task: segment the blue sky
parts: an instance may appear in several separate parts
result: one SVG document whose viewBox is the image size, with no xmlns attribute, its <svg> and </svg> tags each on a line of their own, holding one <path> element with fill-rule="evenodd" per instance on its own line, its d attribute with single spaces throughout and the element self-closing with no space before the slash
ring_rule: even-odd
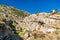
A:
<svg viewBox="0 0 60 40">
<path fill-rule="evenodd" d="M 22 10 L 32 13 L 43 12 L 50 12 L 53 8 L 54 10 L 54 8 L 58 10 L 56 11 L 60 11 L 60 0 L 0 0 L 0 4 L 4 4 L 10 6 L 14 6 L 14 7 L 19 9 Z"/>
</svg>

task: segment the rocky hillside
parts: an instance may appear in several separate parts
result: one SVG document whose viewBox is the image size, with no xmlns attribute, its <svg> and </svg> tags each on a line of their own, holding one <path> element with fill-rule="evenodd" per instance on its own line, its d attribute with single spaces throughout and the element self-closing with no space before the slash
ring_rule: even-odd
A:
<svg viewBox="0 0 60 40">
<path fill-rule="evenodd" d="M 54 9 L 53 11 L 49 13 L 43 12 L 35 14 L 30 14 L 27 12 L 20 10 L 19 10 L 15 8 L 10 6 L 0 5 L 0 40 L 60 40 L 60 12 L 56 12 Z"/>
<path fill-rule="evenodd" d="M 16 38 L 18 38 L 18 40 L 21 40 L 18 38 L 18 35 L 17 32 L 19 32 L 17 31 L 19 29 L 20 32 L 20 29 L 21 27 L 20 27 L 20 23 L 22 22 L 24 17 L 26 17 L 30 15 L 28 12 L 25 12 L 25 11 L 19 10 L 15 8 L 10 6 L 0 5 L 0 40 L 3 40 L 3 39 L 10 40 L 8 36 L 13 35 L 13 37 L 15 36 Z M 15 40 L 14 38 L 12 38 L 11 40 Z M 7 39 L 5 37 L 7 37 Z M 16 40 L 17 40 L 17 39 Z"/>
<path fill-rule="evenodd" d="M 60 40 L 60 12 L 56 12 L 54 9 L 51 13 L 46 13 L 44 12 L 30 15 L 30 16 L 24 18 L 23 22 L 24 22 L 27 30 L 32 32 L 30 32 L 31 37 L 30 37 L 26 40 Z"/>
</svg>

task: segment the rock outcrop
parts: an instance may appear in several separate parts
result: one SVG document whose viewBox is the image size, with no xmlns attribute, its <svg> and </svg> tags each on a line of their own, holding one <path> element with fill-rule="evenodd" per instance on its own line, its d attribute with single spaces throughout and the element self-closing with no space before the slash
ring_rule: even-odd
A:
<svg viewBox="0 0 60 40">
<path fill-rule="evenodd" d="M 43 13 L 33 14 L 29 16 L 24 18 L 23 22 L 25 23 L 26 28 L 28 31 L 32 31 L 34 33 L 32 34 L 31 32 L 31 35 L 36 35 L 33 37 L 38 36 L 40 36 L 36 33 L 40 32 L 42 32 L 42 34 L 45 34 L 45 38 L 48 34 L 48 38 L 45 39 L 43 37 L 44 40 L 48 40 L 46 39 L 51 40 L 52 39 L 50 39 L 49 39 L 48 39 L 50 35 L 52 34 L 53 35 L 55 34 L 56 35 L 56 39 L 52 38 L 53 39 L 52 40 L 58 40 L 57 36 L 58 34 L 59 33 L 56 34 L 57 31 L 60 31 L 60 13 L 55 11 L 56 12 L 52 12 L 48 14 L 48 13 L 43 14 L 45 13 Z M 30 39 L 31 38 L 27 39 L 30 40 Z M 37 31 L 38 31 L 39 32 L 37 32 Z M 39 34 L 40 34 L 41 33 L 39 33 Z M 55 36 L 53 36 L 53 37 L 54 37 Z M 59 38 L 60 40 L 60 37 Z M 40 40 L 40 39 L 39 38 L 39 40 Z"/>
<path fill-rule="evenodd" d="M 34 14 L 30 16 L 25 18 L 24 21 L 27 28 L 27 29 L 32 30 L 32 31 L 36 29 L 37 30 L 41 30 L 39 28 L 43 27 L 47 28 L 45 27 L 51 28 L 60 28 L 60 27 L 58 27 L 60 22 L 60 20 L 57 20 L 52 17 L 51 19 L 48 15 L 42 16 L 41 16 L 40 12 L 37 17 L 37 14 Z M 51 14 L 51 16 L 52 16 L 52 15 Z M 47 16 L 49 17 L 46 17 Z M 55 25 L 56 25 L 56 26 L 55 27 Z"/>
</svg>

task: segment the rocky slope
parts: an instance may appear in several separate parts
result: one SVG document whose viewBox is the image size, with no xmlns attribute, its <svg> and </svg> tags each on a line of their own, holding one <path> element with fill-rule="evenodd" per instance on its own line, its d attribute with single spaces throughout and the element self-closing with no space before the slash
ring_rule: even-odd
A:
<svg viewBox="0 0 60 40">
<path fill-rule="evenodd" d="M 23 21 L 25 23 L 26 28 L 28 31 L 31 31 L 31 34 L 33 37 L 31 38 L 32 37 L 28 38 L 28 40 L 32 40 L 32 38 L 35 40 L 34 37 L 36 38 L 36 40 L 60 40 L 60 36 L 59 36 L 60 35 L 60 13 L 53 10 L 51 13 L 38 13 L 38 14 L 32 14 L 32 15 L 30 15 L 31 16 L 25 17 Z M 44 38 L 41 38 L 43 36 Z M 46 36 L 47 36 L 47 39 Z M 41 34 L 41 33 L 43 33 Z M 41 36 L 41 35 L 43 35 Z M 36 36 L 38 36 L 36 37 Z M 50 38 L 50 37 L 52 37 Z M 59 36 L 59 37 L 58 36 Z M 56 39 L 55 39 L 56 38 Z M 58 39 L 59 38 L 59 39 Z"/>
<path fill-rule="evenodd" d="M 18 40 L 21 40 L 18 37 L 17 33 L 18 33 L 18 31 L 20 31 L 20 29 L 21 27 L 20 27 L 20 24 L 23 20 L 23 18 L 30 15 L 28 12 L 25 12 L 25 11 L 19 10 L 15 8 L 10 6 L 0 5 L 0 40 L 3 40 L 3 39 L 10 40 L 9 37 L 11 35 L 14 37 L 14 35 L 16 35 L 15 37 L 18 38 Z M 11 40 L 16 40 L 13 38 Z M 5 38 L 5 37 L 7 37 Z M 17 31 L 18 30 L 18 31 Z M 17 40 L 17 39 L 16 39 Z"/>
<path fill-rule="evenodd" d="M 0 5 L 0 40 L 11 40 L 9 39 L 14 40 L 60 40 L 60 12 L 56 12 L 54 9 L 52 12 L 48 13 L 43 12 L 35 14 L 30 14 L 27 12 L 20 10 L 19 10 L 15 8 L 10 6 Z"/>
</svg>

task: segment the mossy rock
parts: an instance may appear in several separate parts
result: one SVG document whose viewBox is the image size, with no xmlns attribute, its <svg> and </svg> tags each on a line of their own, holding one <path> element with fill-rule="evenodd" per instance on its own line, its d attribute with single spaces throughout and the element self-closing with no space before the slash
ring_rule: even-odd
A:
<svg viewBox="0 0 60 40">
<path fill-rule="evenodd" d="M 26 31 L 26 29 L 21 30 L 18 34 L 20 36 L 24 36 L 24 35 Z"/>
<path fill-rule="evenodd" d="M 59 30 L 55 31 L 55 33 L 60 34 L 60 30 L 58 31 Z"/>
</svg>

